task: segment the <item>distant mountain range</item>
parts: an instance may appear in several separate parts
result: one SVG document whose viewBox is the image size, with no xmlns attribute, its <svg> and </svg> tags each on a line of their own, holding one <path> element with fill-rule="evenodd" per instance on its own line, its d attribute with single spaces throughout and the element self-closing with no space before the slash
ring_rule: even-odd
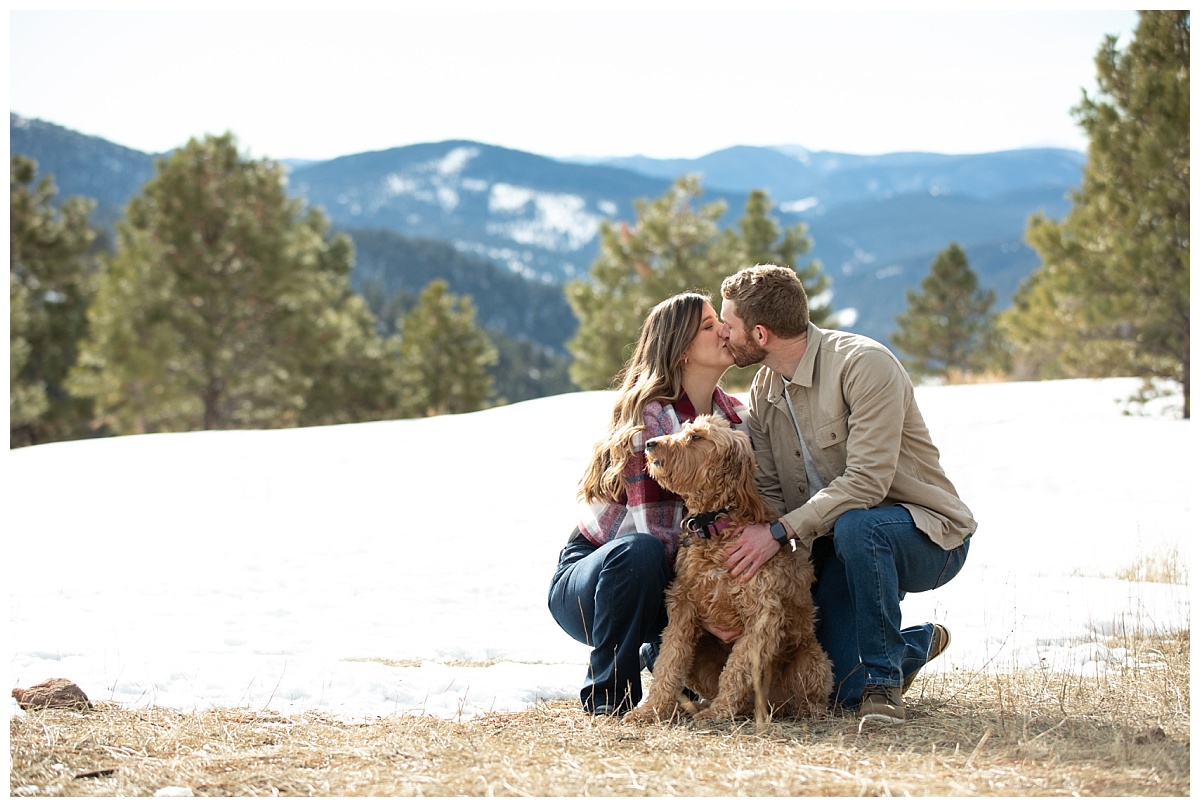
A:
<svg viewBox="0 0 1200 807">
<path fill-rule="evenodd" d="M 887 342 L 897 314 L 906 307 L 904 289 L 917 287 L 938 252 L 954 240 L 963 247 L 983 286 L 997 291 L 998 307 L 1006 307 L 1021 281 L 1040 264 L 1037 256 L 1023 241 L 1025 225 L 1035 211 L 1060 219 L 1070 208 L 1068 193 L 1081 182 L 1085 154 L 1059 149 L 1031 149 L 973 155 L 910 153 L 869 156 L 807 151 L 797 146 L 729 148 L 694 160 L 664 160 L 636 157 L 570 163 L 468 140 L 400 147 L 317 162 L 289 161 L 289 182 L 292 193 L 321 208 L 339 228 L 387 230 L 403 236 L 447 242 L 463 253 L 485 258 L 530 281 L 555 284 L 586 274 L 597 253 L 600 221 L 634 219 L 634 200 L 657 198 L 683 173 L 701 173 L 706 196 L 727 201 L 727 227 L 736 222 L 752 189 L 765 189 L 778 206 L 774 213 L 782 225 L 805 222 L 815 246 L 802 260 L 817 259 L 832 280 L 834 307 L 851 312 L 848 328 Z M 153 174 L 155 157 L 51 124 L 10 114 L 10 150 L 37 159 L 40 173 L 52 174 L 63 196 L 84 195 L 97 200 L 96 223 L 109 226 L 121 216 L 124 205 Z M 477 298 L 482 313 L 489 301 Z"/>
</svg>

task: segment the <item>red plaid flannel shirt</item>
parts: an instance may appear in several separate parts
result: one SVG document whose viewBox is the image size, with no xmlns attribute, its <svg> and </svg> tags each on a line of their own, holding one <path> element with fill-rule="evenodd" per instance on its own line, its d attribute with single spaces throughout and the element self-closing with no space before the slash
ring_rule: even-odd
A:
<svg viewBox="0 0 1200 807">
<path fill-rule="evenodd" d="M 651 402 L 644 407 L 643 417 L 646 428 L 634 438 L 634 450 L 625 466 L 625 492 L 617 502 L 585 504 L 579 527 L 581 533 L 594 544 L 601 545 L 618 537 L 634 533 L 646 533 L 656 536 L 664 545 L 672 565 L 680 543 L 681 522 L 685 514 L 682 500 L 675 494 L 660 487 L 647 473 L 644 446 L 647 440 L 676 432 L 683 424 L 696 418 L 696 410 L 685 394 L 673 403 Z M 713 397 L 714 409 L 739 429 L 747 429 L 738 411 L 745 412 L 743 404 L 717 387 Z"/>
</svg>

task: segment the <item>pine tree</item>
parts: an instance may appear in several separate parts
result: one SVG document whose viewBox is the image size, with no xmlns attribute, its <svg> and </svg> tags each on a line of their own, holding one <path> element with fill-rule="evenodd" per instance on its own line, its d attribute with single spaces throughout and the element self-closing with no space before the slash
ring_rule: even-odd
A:
<svg viewBox="0 0 1200 807">
<path fill-rule="evenodd" d="M 497 362 L 491 373 L 497 398 L 511 403 L 577 391 L 569 376 L 569 358 L 527 339 L 513 339 L 501 331 L 488 330 L 488 335 L 498 354 Z"/>
<path fill-rule="evenodd" d="M 781 235 L 775 221 L 769 215 L 771 204 L 768 196 L 759 190 L 751 194 L 738 232 L 721 231 L 719 223 L 727 208 L 722 201 L 698 204 L 702 191 L 698 177 L 688 175 L 676 181 L 664 196 L 650 201 L 636 200 L 637 223 L 601 223 L 601 248 L 588 278 L 566 285 L 567 298 L 579 321 L 579 330 L 567 346 L 574 357 L 570 378 L 583 389 L 600 389 L 609 387 L 630 356 L 645 316 L 654 305 L 679 292 L 697 290 L 711 294 L 716 308 L 720 309 L 720 286 L 725 277 L 746 266 L 767 262 L 791 266 L 794 258 L 809 248 L 802 225 L 790 228 Z M 799 271 L 807 287 L 823 293 L 827 283 L 815 263 Z M 733 369 L 723 382 L 735 388 L 741 382 Z"/>
<path fill-rule="evenodd" d="M 802 266 L 796 266 L 796 259 L 812 248 L 805 224 L 796 224 L 781 232 L 777 221 L 770 216 L 774 204 L 766 191 L 754 190 L 748 196 L 744 214 L 738 221 L 738 229 L 725 231 L 720 249 L 726 266 L 730 267 L 729 275 L 741 268 L 767 264 L 793 268 L 801 281 L 809 299 L 809 318 L 816 326 L 825 328 L 834 327 L 836 320 L 831 303 L 832 297 L 829 278 L 824 275 L 818 262 L 813 260 Z M 730 368 L 722 378 L 722 386 L 732 390 L 748 390 L 759 366 L 753 365 L 745 368 Z M 720 310 L 719 289 L 714 292 L 714 304 Z"/>
<path fill-rule="evenodd" d="M 10 387 L 10 449 L 32 444 L 35 442 L 30 432 L 49 409 L 48 397 L 44 386 L 22 377 L 32 355 L 32 346 L 27 336 L 30 330 L 31 314 L 29 300 L 31 296 L 29 288 L 17 280 L 17 275 L 10 270 Z"/>
<path fill-rule="evenodd" d="M 93 281 L 90 252 L 96 237 L 87 220 L 95 203 L 81 198 L 69 198 L 57 209 L 52 202 L 57 193 L 52 177 L 43 176 L 35 187 L 36 162 L 16 154 L 10 160 L 10 448 L 87 435 L 91 411 L 88 402 L 71 396 L 65 386 L 68 373 L 75 361 L 77 345 L 87 328 L 86 311 L 91 297 Z"/>
<path fill-rule="evenodd" d="M 579 329 L 567 346 L 575 359 L 570 371 L 573 382 L 583 389 L 607 389 L 631 354 L 645 316 L 660 300 L 682 291 L 719 289 L 724 269 L 711 249 L 719 235 L 718 222 L 726 210 L 724 202 L 715 202 L 694 208 L 702 190 L 697 176 L 679 178 L 663 197 L 650 201 L 635 200 L 636 224 L 602 222 L 600 252 L 590 270 L 590 278 L 566 284 L 566 296 L 579 321 Z"/>
<path fill-rule="evenodd" d="M 935 258 L 930 273 L 922 280 L 919 293 L 912 290 L 906 291 L 907 309 L 895 317 L 899 330 L 890 337 L 902 356 L 903 364 L 915 378 L 938 376 L 951 379 L 984 370 L 993 362 L 996 335 L 995 316 L 990 312 L 995 300 L 995 291 L 979 289 L 977 276 L 970 267 L 965 253 L 957 243 L 952 243 Z"/>
<path fill-rule="evenodd" d="M 291 303 L 312 312 L 312 319 L 298 319 L 293 323 L 301 330 L 290 335 L 296 346 L 306 345 L 305 349 L 294 354 L 300 376 L 311 380 L 301 409 L 297 414 L 297 425 L 306 426 L 378 420 L 397 416 L 400 408 L 400 388 L 397 374 L 400 360 L 397 339 L 386 339 L 379 334 L 376 321 L 365 298 L 351 291 L 349 277 L 354 262 L 352 242 L 345 236 L 329 238 L 329 225 L 321 212 L 308 210 L 309 253 L 317 262 L 308 267 L 312 272 L 308 286 L 300 290 L 305 300 Z"/>
<path fill-rule="evenodd" d="M 458 297 L 448 293 L 448 283 L 439 279 L 432 282 L 422 291 L 419 304 L 403 318 L 399 345 L 401 388 L 403 392 L 403 415 L 415 417 L 462 413 L 479 410 L 492 403 L 493 384 L 489 369 L 497 363 L 497 352 L 482 329 L 476 324 L 476 310 L 469 297 Z"/>
<path fill-rule="evenodd" d="M 1107 37 L 1096 58 L 1099 94 L 1088 96 L 1072 112 L 1091 140 L 1081 188 L 1074 193 L 1072 209 L 1061 223 L 1033 216 L 1026 236 L 1041 256 L 1043 265 L 1023 286 L 1002 323 L 1019 362 L 1035 377 L 1062 375 L 1134 375 L 1175 380 L 1184 388 L 1184 417 L 1190 417 L 1190 13 L 1186 11 L 1144 11 L 1126 52 L 1118 50 L 1116 37 Z"/>
<path fill-rule="evenodd" d="M 830 282 L 817 261 L 811 261 L 804 266 L 796 266 L 796 260 L 811 248 L 811 240 L 806 236 L 807 228 L 802 224 L 796 224 L 781 232 L 778 223 L 771 215 L 773 204 L 768 194 L 761 190 L 753 190 L 748 197 L 745 212 L 738 222 L 738 232 L 726 231 L 727 242 L 732 248 L 732 265 L 738 268 L 767 264 L 794 268 L 809 298 L 810 319 L 820 327 L 832 327 L 836 315 L 831 305 Z"/>
<path fill-rule="evenodd" d="M 97 294 L 89 313 L 91 331 L 70 381 L 71 390 L 95 400 L 97 413 L 118 433 L 288 426 L 382 416 L 388 411 L 387 392 L 376 385 L 386 374 L 364 372 L 365 367 L 384 359 L 366 306 L 347 290 L 353 248 L 345 237 L 330 238 L 324 216 L 287 197 L 282 169 L 276 162 L 242 159 L 232 134 L 191 142 L 158 163 L 156 174 L 129 204 L 125 221 L 118 223 L 117 251 L 103 266 Z"/>
</svg>

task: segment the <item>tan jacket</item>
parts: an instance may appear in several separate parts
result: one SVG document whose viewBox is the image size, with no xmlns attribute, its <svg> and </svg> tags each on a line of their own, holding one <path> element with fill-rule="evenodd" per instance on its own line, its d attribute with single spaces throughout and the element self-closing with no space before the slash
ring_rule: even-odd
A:
<svg viewBox="0 0 1200 807">
<path fill-rule="evenodd" d="M 917 527 L 943 548 L 954 549 L 976 530 L 977 524 L 940 465 L 940 457 L 916 403 L 910 378 L 895 356 L 882 345 L 866 337 L 839 331 L 826 331 L 809 324 L 806 351 L 787 389 L 805 440 L 825 486 L 809 498 L 803 453 L 783 391 L 784 377 L 764 367 L 756 375 L 750 393 L 750 429 L 758 467 L 757 483 L 761 492 L 791 526 L 806 549 L 818 537 L 831 533 L 836 519 L 849 510 L 899 503 L 910 511 Z"/>
</svg>

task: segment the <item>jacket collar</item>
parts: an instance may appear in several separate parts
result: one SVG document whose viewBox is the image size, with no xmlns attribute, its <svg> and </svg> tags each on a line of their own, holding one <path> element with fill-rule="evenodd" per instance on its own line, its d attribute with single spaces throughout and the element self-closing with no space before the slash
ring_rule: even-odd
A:
<svg viewBox="0 0 1200 807">
<path fill-rule="evenodd" d="M 808 388 L 812 387 L 818 355 L 827 333 L 810 322 L 807 331 L 807 346 L 791 380 L 792 384 Z M 785 381 L 781 373 L 771 371 L 770 383 L 766 400 L 773 405 L 787 406 L 783 399 L 783 393 Z"/>
</svg>

